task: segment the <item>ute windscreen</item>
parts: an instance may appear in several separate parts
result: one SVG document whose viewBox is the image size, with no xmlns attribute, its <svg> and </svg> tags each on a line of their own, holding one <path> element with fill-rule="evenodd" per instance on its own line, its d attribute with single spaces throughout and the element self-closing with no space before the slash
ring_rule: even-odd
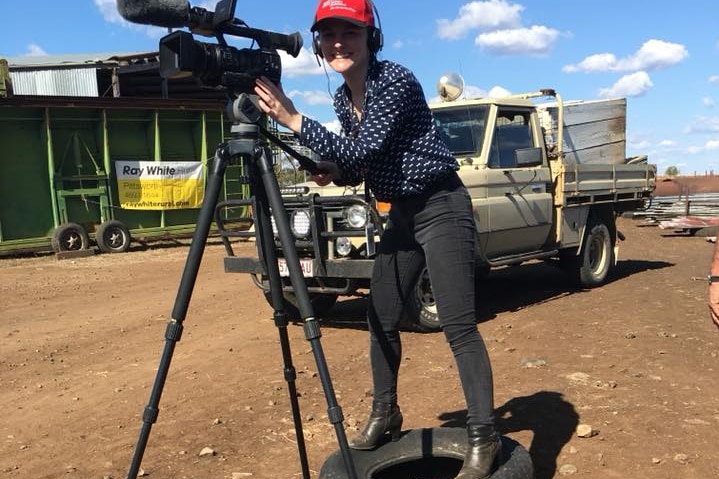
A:
<svg viewBox="0 0 719 479">
<path fill-rule="evenodd" d="M 471 110 L 466 108 L 452 108 L 432 110 L 437 130 L 455 156 L 480 156 L 484 137 L 488 108 L 481 106 L 473 106 Z"/>
</svg>

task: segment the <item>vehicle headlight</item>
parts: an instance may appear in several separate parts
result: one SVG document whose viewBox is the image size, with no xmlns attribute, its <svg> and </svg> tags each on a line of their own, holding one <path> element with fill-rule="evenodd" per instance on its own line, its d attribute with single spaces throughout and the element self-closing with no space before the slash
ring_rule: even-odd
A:
<svg viewBox="0 0 719 479">
<path fill-rule="evenodd" d="M 310 220 L 310 216 L 309 211 L 305 210 L 295 210 L 292 214 L 290 223 L 293 234 L 298 238 L 306 238 L 309 234 L 311 229 Z"/>
<path fill-rule="evenodd" d="M 347 237 L 338 237 L 335 241 L 335 249 L 338 255 L 343 256 L 347 256 L 351 253 L 352 249 L 352 245 L 351 240 Z"/>
<path fill-rule="evenodd" d="M 358 229 L 363 228 L 366 226 L 368 218 L 367 211 L 365 207 L 361 205 L 352 205 L 344 211 L 345 218 L 347 222 L 352 228 L 356 228 Z"/>
</svg>

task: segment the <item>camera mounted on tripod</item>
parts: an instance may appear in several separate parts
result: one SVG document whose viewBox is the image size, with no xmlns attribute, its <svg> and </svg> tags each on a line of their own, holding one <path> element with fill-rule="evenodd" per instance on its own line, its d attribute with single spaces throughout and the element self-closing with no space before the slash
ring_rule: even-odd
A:
<svg viewBox="0 0 719 479">
<path fill-rule="evenodd" d="M 277 84 L 281 78 L 281 59 L 277 50 L 283 50 L 295 58 L 301 50 L 303 42 L 299 31 L 288 35 L 251 28 L 242 20 L 234 18 L 237 0 L 221 0 L 217 2 L 214 12 L 198 7 L 193 7 L 185 0 L 118 0 L 118 12 L 127 20 L 131 22 L 171 28 L 189 27 L 190 32 L 175 31 L 160 39 L 160 75 L 167 80 L 192 76 L 206 87 L 223 88 L 235 94 L 252 92 L 257 77 L 265 76 Z M 258 48 L 246 48 L 240 49 L 227 45 L 225 35 L 247 38 L 255 42 Z M 219 43 L 206 43 L 195 40 L 193 34 L 215 37 Z"/>
</svg>

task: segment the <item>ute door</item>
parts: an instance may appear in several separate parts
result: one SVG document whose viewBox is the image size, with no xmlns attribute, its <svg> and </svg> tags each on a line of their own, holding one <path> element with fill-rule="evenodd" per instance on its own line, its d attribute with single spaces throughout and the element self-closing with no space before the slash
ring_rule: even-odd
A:
<svg viewBox="0 0 719 479">
<path fill-rule="evenodd" d="M 538 138 L 538 126 L 529 108 L 499 106 L 497 110 L 497 117 L 492 135 L 487 167 L 488 183 L 487 193 L 488 199 L 486 256 L 491 260 L 505 256 L 541 250 L 546 242 L 552 226 L 552 200 L 551 177 L 544 153 L 539 146 L 544 144 Z"/>
</svg>

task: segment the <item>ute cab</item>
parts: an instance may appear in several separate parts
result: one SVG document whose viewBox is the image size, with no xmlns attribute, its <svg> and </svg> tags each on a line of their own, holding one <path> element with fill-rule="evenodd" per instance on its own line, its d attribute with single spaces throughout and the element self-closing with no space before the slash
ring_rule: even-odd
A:
<svg viewBox="0 0 719 479">
<path fill-rule="evenodd" d="M 437 129 L 460 164 L 460 176 L 467 187 L 474 205 L 481 252 L 487 257 L 493 258 L 541 249 L 550 235 L 553 222 L 552 178 L 543 135 L 534 104 L 529 98 L 535 96 L 546 96 L 547 92 L 500 98 L 462 99 L 463 81 L 456 75 L 444 75 L 437 87 L 443 102 L 431 105 Z M 519 230 L 523 231 L 521 235 L 515 234 Z"/>
</svg>

